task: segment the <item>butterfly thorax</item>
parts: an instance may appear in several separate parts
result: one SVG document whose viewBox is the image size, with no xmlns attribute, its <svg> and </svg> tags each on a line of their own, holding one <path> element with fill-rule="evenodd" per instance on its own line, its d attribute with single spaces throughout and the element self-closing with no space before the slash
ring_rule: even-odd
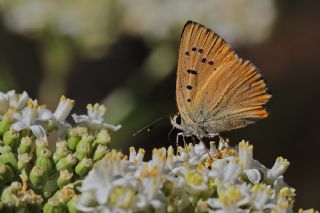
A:
<svg viewBox="0 0 320 213">
<path fill-rule="evenodd" d="M 203 122 L 195 123 L 197 122 L 191 122 L 187 123 L 184 119 L 177 115 L 173 117 L 172 116 L 171 121 L 172 125 L 176 128 L 180 130 L 182 130 L 184 136 L 188 137 L 193 136 L 195 136 L 200 139 L 207 137 L 213 137 L 217 135 L 219 133 L 214 132 L 211 127 L 207 125 Z"/>
</svg>

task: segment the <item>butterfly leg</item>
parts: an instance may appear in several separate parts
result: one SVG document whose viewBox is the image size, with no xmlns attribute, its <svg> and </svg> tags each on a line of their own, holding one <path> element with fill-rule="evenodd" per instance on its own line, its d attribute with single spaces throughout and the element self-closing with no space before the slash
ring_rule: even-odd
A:
<svg viewBox="0 0 320 213">
<path fill-rule="evenodd" d="M 182 136 L 183 134 L 183 132 L 179 132 L 181 133 L 177 133 L 176 140 L 176 153 L 178 154 L 179 140 L 179 136 Z"/>
</svg>

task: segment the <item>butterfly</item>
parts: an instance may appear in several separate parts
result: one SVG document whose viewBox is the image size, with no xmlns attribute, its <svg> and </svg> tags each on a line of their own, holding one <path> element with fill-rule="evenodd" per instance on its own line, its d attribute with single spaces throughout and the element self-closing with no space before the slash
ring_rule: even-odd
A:
<svg viewBox="0 0 320 213">
<path fill-rule="evenodd" d="M 248 60 L 244 60 L 238 56 L 224 40 L 211 30 L 200 24 L 189 20 L 185 25 L 182 32 L 180 44 L 177 70 L 176 89 L 176 100 L 179 113 L 171 118 L 172 126 L 183 131 L 179 134 L 185 136 L 195 136 L 200 139 L 206 137 L 213 137 L 222 132 L 243 127 L 256 121 L 267 117 L 268 115 L 265 105 L 271 97 L 267 90 L 267 86 L 261 74 L 255 66 Z"/>
</svg>

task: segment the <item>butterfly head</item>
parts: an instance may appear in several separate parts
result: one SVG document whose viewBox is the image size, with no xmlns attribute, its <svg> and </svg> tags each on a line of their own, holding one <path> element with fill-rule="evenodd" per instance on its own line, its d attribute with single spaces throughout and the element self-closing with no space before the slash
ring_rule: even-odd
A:
<svg viewBox="0 0 320 213">
<path fill-rule="evenodd" d="M 175 114 L 175 115 L 170 117 L 171 124 L 176 128 L 178 129 L 182 129 L 183 127 L 182 128 L 181 116 L 179 114 Z"/>
</svg>

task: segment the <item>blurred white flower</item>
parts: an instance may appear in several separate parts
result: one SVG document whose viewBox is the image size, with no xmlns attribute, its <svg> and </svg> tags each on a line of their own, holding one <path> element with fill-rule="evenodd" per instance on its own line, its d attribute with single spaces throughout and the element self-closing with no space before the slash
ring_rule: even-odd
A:
<svg viewBox="0 0 320 213">
<path fill-rule="evenodd" d="M 15 90 L 10 90 L 12 91 L 7 92 L 7 95 L 9 99 L 9 103 L 10 107 L 11 108 L 15 110 L 20 110 L 27 106 L 28 100 L 30 99 L 27 93 L 24 90 L 22 94 L 16 94 Z"/>
<path fill-rule="evenodd" d="M 251 192 L 252 192 L 251 197 L 251 201 L 254 211 L 261 212 L 269 210 L 273 208 L 274 208 L 275 204 L 274 199 L 274 192 L 271 187 L 270 185 L 262 184 L 256 184 L 252 187 Z"/>
<path fill-rule="evenodd" d="M 208 199 L 208 205 L 213 209 L 208 211 L 210 212 L 225 213 L 236 213 L 249 212 L 249 210 L 242 208 L 243 206 L 248 204 L 250 200 L 247 192 L 240 189 L 244 189 L 245 188 L 241 187 L 230 186 L 218 192 L 218 198 L 214 198 Z"/>
<path fill-rule="evenodd" d="M 53 2 L 49 0 L 32 0 L 28 1 L 14 0 L 4 0 L 0 2 L 0 7 L 4 20 L 6 26 L 11 30 L 18 33 L 35 36 L 46 35 L 48 32 L 53 34 L 71 38 L 75 44 L 86 51 L 99 50 L 113 42 L 116 37 L 118 30 L 114 30 L 114 25 L 119 12 L 117 1 L 107 0 L 98 0 L 93 4 L 85 0 L 78 0 L 78 2 L 58 0 Z"/>
<path fill-rule="evenodd" d="M 121 0 L 124 9 L 123 18 L 123 24 L 126 31 L 145 37 L 148 40 L 163 40 L 169 38 L 178 38 L 180 33 L 181 28 L 187 20 L 193 20 L 201 23 L 212 29 L 233 44 L 248 44 L 260 42 L 266 38 L 270 32 L 271 28 L 276 16 L 276 6 L 273 0 L 268 1 L 262 0 L 231 0 L 227 1 L 223 0 L 204 0 L 200 2 L 195 2 L 192 0 L 156 0 L 152 1 L 144 0 L 138 0 L 134 1 L 126 0 Z"/>
<path fill-rule="evenodd" d="M 72 116 L 75 122 L 79 124 L 82 124 L 86 126 L 90 129 L 94 129 L 92 130 L 103 128 L 101 127 L 105 127 L 113 131 L 118 131 L 121 127 L 121 125 L 117 125 L 117 126 L 110 124 L 105 123 L 104 120 L 104 115 L 106 111 L 106 107 L 102 105 L 100 105 L 96 103 L 95 105 L 89 104 L 87 106 L 87 115 L 80 115 L 72 114 Z"/>
</svg>

